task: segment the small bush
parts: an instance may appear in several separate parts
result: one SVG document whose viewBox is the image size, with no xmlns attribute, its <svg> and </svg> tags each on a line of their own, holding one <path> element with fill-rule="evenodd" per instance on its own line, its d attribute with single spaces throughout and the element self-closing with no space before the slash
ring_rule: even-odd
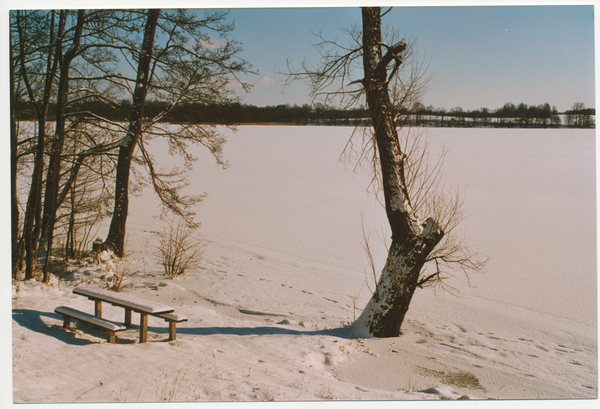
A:
<svg viewBox="0 0 600 409">
<path fill-rule="evenodd" d="M 118 263 L 118 265 L 112 276 L 110 277 L 110 281 L 106 280 L 107 289 L 116 292 L 120 292 L 131 284 L 125 283 L 128 272 L 127 268 Z"/>
<path fill-rule="evenodd" d="M 203 251 L 203 243 L 195 234 L 195 229 L 188 226 L 182 218 L 169 218 L 158 246 L 158 250 L 157 254 L 159 261 L 164 267 L 165 273 L 172 278 L 183 274 L 199 265 L 202 259 Z"/>
</svg>

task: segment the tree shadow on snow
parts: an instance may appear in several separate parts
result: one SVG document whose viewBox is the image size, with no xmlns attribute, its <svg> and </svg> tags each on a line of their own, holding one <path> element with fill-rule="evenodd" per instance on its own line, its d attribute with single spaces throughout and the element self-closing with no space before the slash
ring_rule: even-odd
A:
<svg viewBox="0 0 600 409">
<path fill-rule="evenodd" d="M 332 336 L 347 339 L 353 339 L 357 337 L 347 328 L 340 328 L 317 330 L 308 330 L 304 331 L 287 328 L 275 327 L 201 327 L 197 328 L 183 327 L 177 327 L 177 335 L 196 335 L 200 336 L 215 335 L 253 336 L 278 335 L 303 336 Z M 163 328 L 153 328 L 151 331 L 162 332 Z"/>
<path fill-rule="evenodd" d="M 332 336 L 347 339 L 353 339 L 357 337 L 347 328 L 340 328 L 317 330 L 298 330 L 289 328 L 270 326 L 260 326 L 258 327 L 177 327 L 177 335 L 190 335 L 205 336 L 216 335 L 249 336 L 285 335 L 294 336 Z M 12 318 L 17 324 L 34 332 L 53 337 L 69 345 L 89 345 L 98 343 L 93 341 L 77 337 L 75 331 L 62 328 L 63 318 L 60 314 L 24 309 L 13 309 Z M 93 326 L 82 323 L 76 323 L 79 329 L 87 334 L 100 338 L 99 342 L 105 342 L 106 335 L 104 331 Z M 169 328 L 161 327 L 154 327 L 148 326 L 148 333 L 167 334 Z M 134 343 L 134 340 L 120 339 L 117 335 L 115 343 Z M 52 324 L 47 324 L 41 317 L 50 318 L 58 322 Z M 139 328 L 134 325 L 131 329 Z"/>
</svg>

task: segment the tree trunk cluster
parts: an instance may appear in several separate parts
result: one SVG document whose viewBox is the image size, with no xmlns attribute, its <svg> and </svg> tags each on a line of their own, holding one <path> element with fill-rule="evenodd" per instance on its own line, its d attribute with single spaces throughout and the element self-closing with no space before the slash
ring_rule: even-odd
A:
<svg viewBox="0 0 600 409">
<path fill-rule="evenodd" d="M 236 81 L 246 91 L 250 85 L 238 79 L 237 73 L 250 73 L 250 65 L 239 57 L 241 46 L 226 36 L 234 27 L 224 23 L 227 11 L 208 11 L 202 18 L 185 9 L 117 10 L 15 10 L 10 13 L 11 123 L 11 166 L 13 265 L 14 279 L 25 268 L 25 279 L 33 279 L 38 266 L 42 269 L 44 282 L 50 279 L 50 263 L 63 243 L 66 259 L 85 257 L 95 221 L 113 216 L 106 242 L 118 257 L 124 256 L 129 191 L 150 183 L 164 208 L 183 218 L 188 226 L 196 226 L 190 208 L 203 200 L 204 194 L 184 195 L 186 170 L 177 169 L 162 171 L 144 147 L 143 134 L 167 137 L 172 150 L 183 158 L 188 168 L 193 160 L 187 149 L 189 144 L 206 146 L 220 165 L 227 166 L 221 154 L 225 139 L 216 129 L 216 125 L 182 124 L 176 128 L 165 129 L 156 125 L 179 104 L 228 105 L 238 100 L 230 95 L 229 82 Z M 122 109 L 123 95 L 130 95 L 127 124 L 111 119 L 110 113 Z M 24 213 L 20 213 L 17 183 L 22 181 L 29 190 Z M 133 160 L 148 172 L 148 181 L 141 179 L 130 182 Z M 161 108 L 147 114 L 145 104 L 148 95 L 153 95 Z M 209 48 L 203 45 L 216 35 L 222 35 L 223 41 Z M 120 65 L 129 65 L 137 71 L 133 79 Z"/>
</svg>

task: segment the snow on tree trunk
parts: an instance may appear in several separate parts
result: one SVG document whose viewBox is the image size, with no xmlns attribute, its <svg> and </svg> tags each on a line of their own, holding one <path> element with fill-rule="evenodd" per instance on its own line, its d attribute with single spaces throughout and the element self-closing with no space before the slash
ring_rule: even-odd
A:
<svg viewBox="0 0 600 409">
<path fill-rule="evenodd" d="M 372 297 L 360 316 L 352 326 L 360 336 L 393 337 L 399 336 L 402 324 L 416 288 L 420 272 L 427 256 L 443 236 L 442 232 L 433 220 L 429 218 L 426 222 L 422 235 L 415 235 L 393 240 L 389 250 L 387 260 Z"/>
<path fill-rule="evenodd" d="M 400 329 L 418 282 L 420 272 L 428 255 L 443 237 L 444 233 L 432 218 L 421 221 L 413 211 L 404 176 L 405 155 L 401 150 L 388 89 L 387 66 L 390 62 L 401 63 L 396 57 L 407 47 L 401 43 L 388 48 L 387 54 L 382 57 L 380 8 L 362 8 L 363 22 L 363 56 L 364 76 L 363 83 L 366 93 L 368 111 L 372 121 L 379 154 L 386 211 L 392 234 L 392 243 L 389 250 L 387 261 L 372 297 L 353 327 L 361 336 L 370 335 L 377 337 L 394 337 L 400 335 Z"/>
</svg>

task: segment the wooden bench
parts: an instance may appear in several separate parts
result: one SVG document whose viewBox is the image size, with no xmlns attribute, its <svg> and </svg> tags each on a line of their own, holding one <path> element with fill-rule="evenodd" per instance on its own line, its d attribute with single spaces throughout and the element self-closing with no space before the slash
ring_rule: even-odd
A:
<svg viewBox="0 0 600 409">
<path fill-rule="evenodd" d="M 55 312 L 62 315 L 64 321 L 63 326 L 66 330 L 70 328 L 71 319 L 74 319 L 88 323 L 106 330 L 107 332 L 107 339 L 109 343 L 114 344 L 115 342 L 115 332 L 126 330 L 126 326 L 89 314 L 88 314 L 72 308 L 64 306 L 55 308 Z"/>
<path fill-rule="evenodd" d="M 140 343 L 147 342 L 147 335 L 148 315 L 156 316 L 163 319 L 169 323 L 169 340 L 176 340 L 176 322 L 188 321 L 184 315 L 174 313 L 174 308 L 167 305 L 143 299 L 126 294 L 118 293 L 103 289 L 91 287 L 75 288 L 72 293 L 84 296 L 95 302 L 95 314 L 98 318 L 102 316 L 102 302 L 107 302 L 114 306 L 125 308 L 125 327 L 131 327 L 132 310 L 140 314 Z"/>
<path fill-rule="evenodd" d="M 173 313 L 150 314 L 163 319 L 169 323 L 169 341 L 176 340 L 176 323 L 183 322 L 188 320 L 186 316 L 172 312 Z"/>
</svg>

